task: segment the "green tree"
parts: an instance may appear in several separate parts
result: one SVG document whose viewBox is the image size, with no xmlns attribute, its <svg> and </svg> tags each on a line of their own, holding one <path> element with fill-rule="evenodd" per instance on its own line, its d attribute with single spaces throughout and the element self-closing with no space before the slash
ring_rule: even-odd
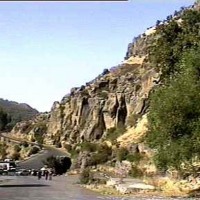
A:
<svg viewBox="0 0 200 200">
<path fill-rule="evenodd" d="M 166 86 L 164 86 L 153 92 L 150 103 L 150 111 L 148 116 L 149 124 L 149 132 L 147 135 L 147 142 L 151 147 L 156 149 L 155 161 L 159 168 L 166 169 L 170 166 L 180 169 L 180 164 L 185 161 L 191 161 L 195 156 L 199 157 L 200 149 L 200 75 L 200 47 L 196 50 L 192 50 L 188 53 L 185 53 L 181 61 L 178 66 L 180 70 L 178 75 Z"/>
<path fill-rule="evenodd" d="M 0 131 L 1 131 L 5 130 L 7 123 L 8 125 L 9 119 L 8 114 L 1 109 L 0 110 Z"/>
<path fill-rule="evenodd" d="M 169 21 L 169 23 L 165 25 L 161 25 L 157 27 L 156 35 L 153 43 L 149 48 L 149 57 L 152 64 L 156 67 L 158 71 L 162 72 L 161 79 L 162 82 L 165 83 L 170 79 L 177 75 L 180 71 L 178 63 L 180 62 L 183 53 L 189 49 L 198 47 L 200 39 L 199 29 L 200 17 L 200 12 L 193 10 L 185 10 L 181 16 L 182 21 L 181 24 L 174 20 Z"/>
<path fill-rule="evenodd" d="M 45 161 L 42 162 L 50 168 L 53 168 L 54 169 L 56 174 L 60 174 L 60 175 L 64 173 L 70 168 L 72 163 L 71 164 L 71 159 L 68 157 L 58 157 L 52 156 L 48 157 Z"/>
</svg>

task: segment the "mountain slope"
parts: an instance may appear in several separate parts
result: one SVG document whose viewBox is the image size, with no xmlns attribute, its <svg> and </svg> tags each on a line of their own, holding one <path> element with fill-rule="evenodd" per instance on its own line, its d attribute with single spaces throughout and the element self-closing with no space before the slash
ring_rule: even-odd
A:
<svg viewBox="0 0 200 200">
<path fill-rule="evenodd" d="M 12 126 L 16 124 L 17 122 L 31 119 L 36 116 L 36 115 L 40 113 L 35 109 L 34 109 L 30 106 L 28 104 L 22 103 L 18 103 L 14 101 L 5 100 L 1 98 L 0 99 L 0 108 L 10 116 L 11 118 L 10 126 Z"/>
<path fill-rule="evenodd" d="M 199 137 L 199 122 L 200 117 L 197 111 L 199 104 L 191 103 L 196 95 L 192 94 L 195 90 L 193 86 L 199 88 L 198 82 L 195 78 L 199 77 L 199 68 L 191 58 L 191 65 L 185 65 L 184 55 L 192 50 L 196 52 L 200 43 L 199 29 L 200 17 L 197 5 L 182 9 L 173 16 L 168 16 L 166 20 L 158 23 L 148 31 L 140 35 L 129 44 L 124 63 L 105 71 L 93 80 L 80 87 L 71 89 L 70 94 L 64 96 L 60 102 L 54 102 L 50 113 L 42 116 L 26 123 L 20 123 L 16 125 L 12 132 L 28 139 L 32 139 L 36 135 L 41 133 L 45 143 L 58 145 L 56 147 L 63 147 L 72 153 L 72 157 L 76 153 L 77 166 L 84 168 L 88 166 L 110 161 L 112 164 L 117 161 L 127 160 L 131 162 L 134 166 L 141 167 L 143 174 L 148 170 L 148 164 L 153 162 L 152 156 L 155 152 L 144 146 L 147 144 L 146 135 L 151 135 L 151 130 L 156 133 L 152 139 L 152 143 L 156 140 L 158 147 L 167 152 L 170 149 L 175 150 L 168 154 L 169 158 L 180 166 L 181 161 L 189 161 L 192 156 L 183 157 L 178 164 L 177 160 L 178 156 L 184 155 L 187 146 L 186 142 L 182 143 L 183 139 L 189 139 L 190 133 L 194 133 L 193 128 L 195 127 L 195 134 L 193 144 L 197 144 L 196 142 Z M 180 89 L 185 89 L 178 94 L 179 90 L 175 86 L 180 85 L 180 82 L 172 81 L 178 79 L 182 74 L 187 75 L 187 72 L 190 77 L 196 77 L 192 79 L 181 79 L 184 83 Z M 170 148 L 169 144 L 174 139 L 170 134 L 176 135 L 175 142 L 181 148 Z M 183 99 L 185 100 L 184 105 L 189 106 L 186 114 L 183 119 L 179 118 L 185 112 L 181 104 Z M 172 166 L 168 161 L 163 164 L 165 171 Z M 167 153 L 164 153 L 160 159 L 166 161 L 166 157 Z M 165 89 L 168 93 L 170 98 L 162 93 Z M 180 129 L 184 125 L 188 125 L 187 129 Z M 191 105 L 195 105 L 197 109 L 193 110 Z M 168 124 L 171 129 L 164 129 Z M 184 135 L 186 131 L 190 131 L 188 135 Z M 158 155 L 165 151 L 157 151 Z M 165 138 L 159 137 L 164 133 Z M 190 125 L 190 118 L 194 119 Z M 193 89 L 188 92 L 189 86 Z M 191 94 L 188 99 L 187 93 Z M 122 149 L 121 146 L 122 146 L 128 149 Z M 191 83 L 187 85 L 187 80 Z M 178 153 L 175 157 L 173 153 Z M 196 145 L 195 149 L 199 150 Z M 109 152 L 111 147 L 112 153 Z M 169 92 L 173 90 L 173 94 Z M 155 95 L 157 99 L 153 99 Z M 147 166 L 145 170 L 143 166 Z"/>
</svg>

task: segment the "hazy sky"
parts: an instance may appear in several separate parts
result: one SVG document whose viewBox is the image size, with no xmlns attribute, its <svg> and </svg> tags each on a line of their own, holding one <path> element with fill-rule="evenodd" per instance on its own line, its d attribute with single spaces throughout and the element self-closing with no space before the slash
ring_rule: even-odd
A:
<svg viewBox="0 0 200 200">
<path fill-rule="evenodd" d="M 64 95 L 68 94 L 72 87 L 77 87 L 83 85 L 94 78 L 102 72 L 104 68 L 109 68 L 118 64 L 123 61 L 127 48 L 128 43 L 137 35 L 144 32 L 147 28 L 155 24 L 157 19 L 161 20 L 181 7 L 190 5 L 195 1 L 191 0 L 134 0 L 125 2 L 21 2 L 0 2 L 0 98 L 16 101 L 20 103 L 27 103 L 40 111 L 49 111 L 54 101 L 60 101 Z"/>
</svg>

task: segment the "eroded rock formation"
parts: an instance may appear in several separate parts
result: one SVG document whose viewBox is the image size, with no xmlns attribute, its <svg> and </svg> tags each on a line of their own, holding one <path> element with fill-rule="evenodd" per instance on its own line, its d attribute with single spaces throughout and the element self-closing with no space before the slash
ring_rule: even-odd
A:
<svg viewBox="0 0 200 200">
<path fill-rule="evenodd" d="M 148 111 L 148 101 L 149 93 L 154 86 L 159 78 L 159 74 L 149 65 L 146 58 L 147 56 L 147 47 L 152 37 L 143 35 L 133 44 L 128 46 L 127 59 L 123 63 L 116 67 L 109 70 L 104 70 L 103 73 L 93 80 L 80 87 L 74 88 L 71 89 L 70 94 L 64 96 L 61 102 L 54 102 L 51 111 L 42 118 L 38 118 L 33 121 L 29 122 L 29 129 L 26 129 L 26 136 L 30 139 L 35 134 L 37 125 L 36 124 L 44 122 L 46 127 L 44 136 L 44 142 L 48 144 L 55 144 L 60 143 L 60 145 L 69 144 L 74 144 L 86 141 L 97 141 L 104 137 L 108 129 L 121 126 L 132 127 L 136 125 L 137 120 L 129 124 L 131 117 L 136 116 L 140 118 Z M 24 124 L 19 122 L 12 132 L 24 135 Z"/>
</svg>

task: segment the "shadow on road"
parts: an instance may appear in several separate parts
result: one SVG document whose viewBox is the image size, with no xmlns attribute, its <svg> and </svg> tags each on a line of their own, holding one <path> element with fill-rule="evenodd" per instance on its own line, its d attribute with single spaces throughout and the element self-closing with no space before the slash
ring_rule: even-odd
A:
<svg viewBox="0 0 200 200">
<path fill-rule="evenodd" d="M 50 185 L 38 184 L 14 184 L 10 185 L 0 185 L 0 187 L 47 187 Z"/>
</svg>

